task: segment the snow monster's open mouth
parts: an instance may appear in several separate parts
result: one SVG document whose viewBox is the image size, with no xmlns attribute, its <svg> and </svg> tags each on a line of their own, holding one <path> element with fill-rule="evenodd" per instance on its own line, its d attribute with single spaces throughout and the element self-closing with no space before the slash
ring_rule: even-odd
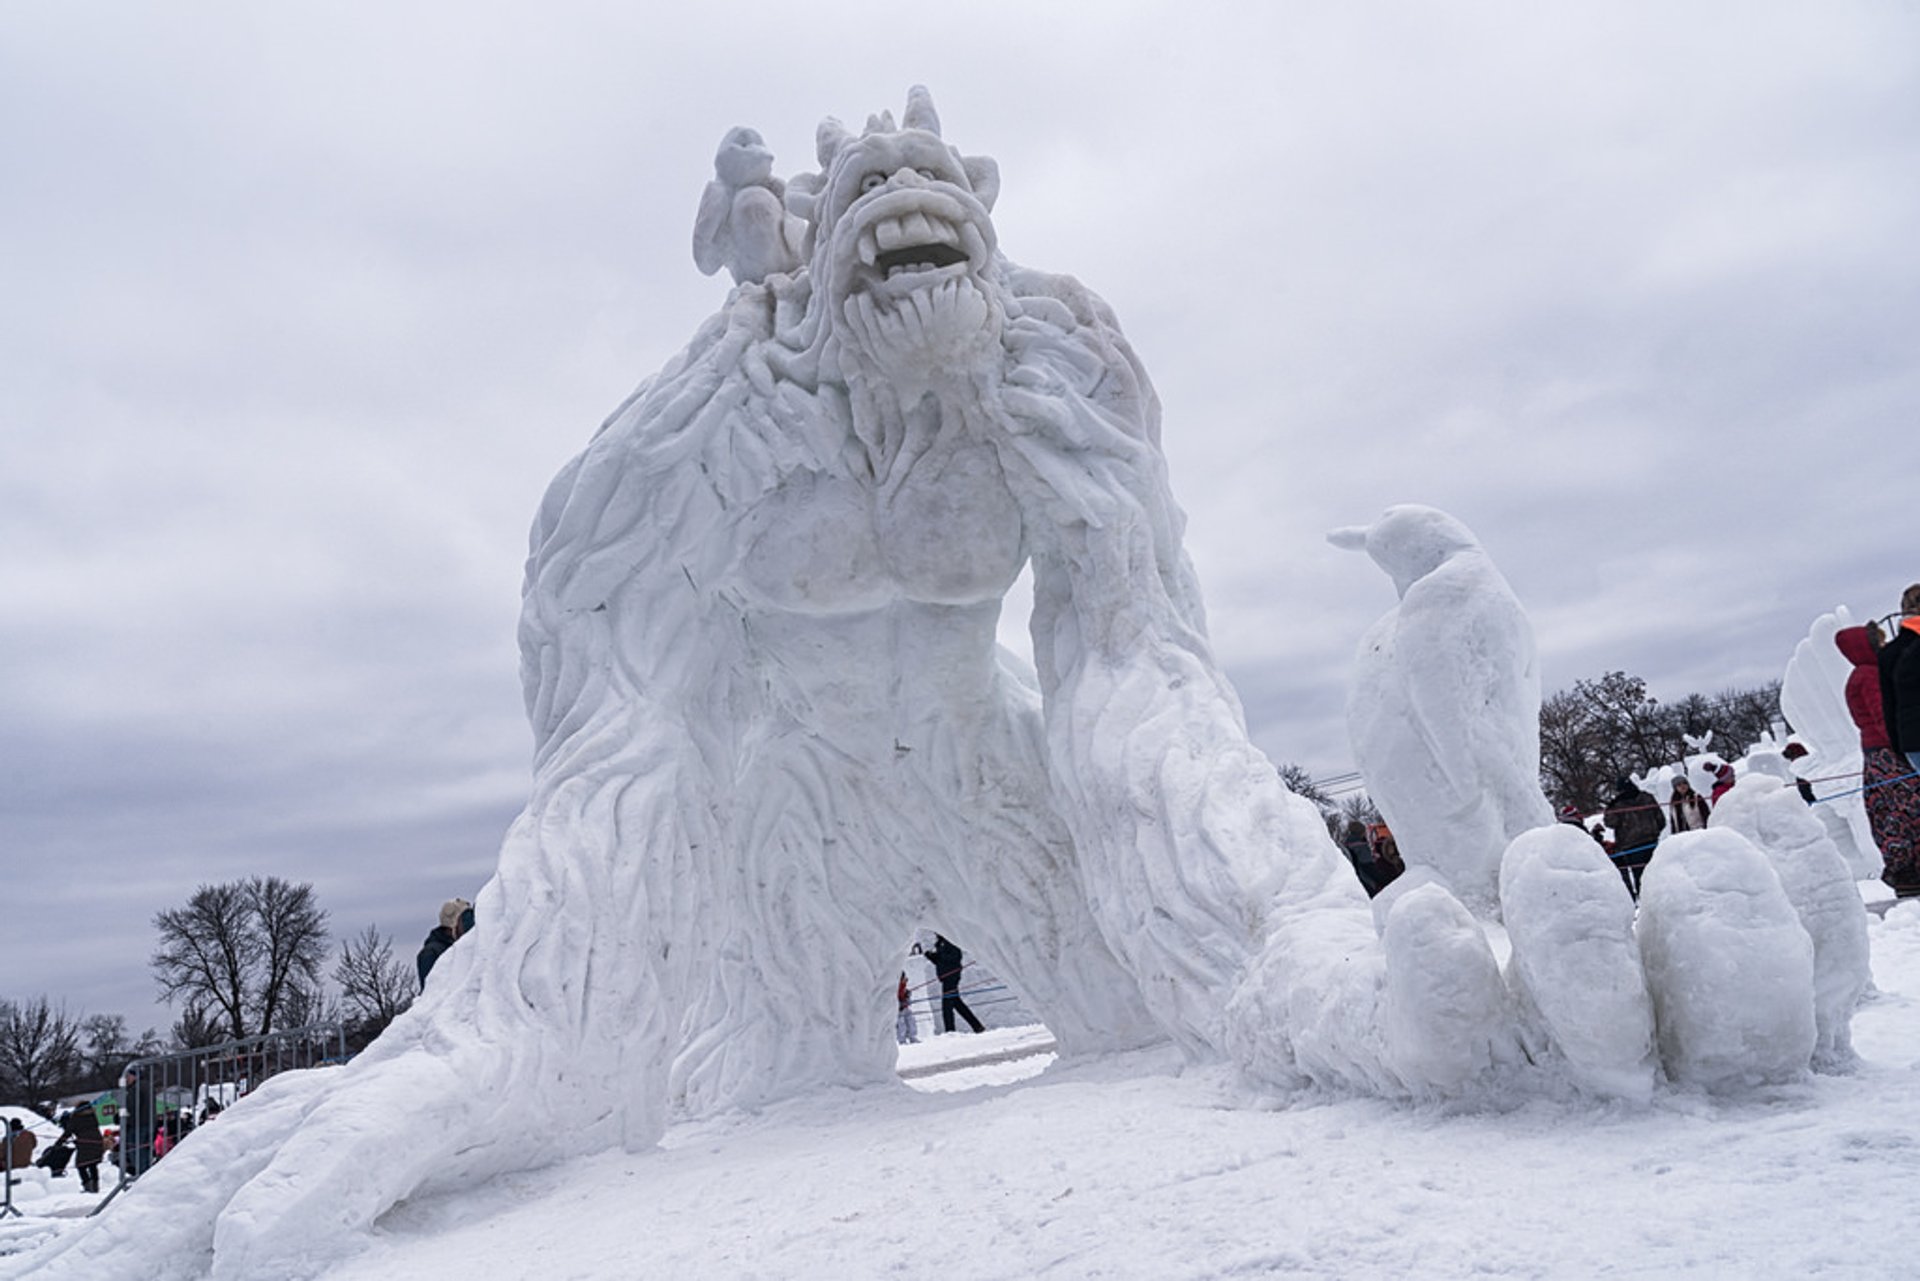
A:
<svg viewBox="0 0 1920 1281">
<path fill-rule="evenodd" d="M 908 246 L 879 253 L 872 264 L 888 278 L 900 273 L 923 271 L 968 262 L 967 254 L 952 245 L 936 243 Z"/>
<path fill-rule="evenodd" d="M 990 256 L 990 230 L 983 230 L 984 212 L 962 193 L 949 189 L 921 187 L 869 196 L 849 212 L 849 223 L 838 237 L 850 292 L 867 291 L 890 300 L 984 270 Z"/>
<path fill-rule="evenodd" d="M 921 209 L 898 216 L 876 218 L 862 229 L 858 238 L 858 255 L 862 263 L 887 280 L 905 273 L 919 273 L 969 263 L 969 254 L 962 246 L 961 229 L 936 213 Z"/>
</svg>

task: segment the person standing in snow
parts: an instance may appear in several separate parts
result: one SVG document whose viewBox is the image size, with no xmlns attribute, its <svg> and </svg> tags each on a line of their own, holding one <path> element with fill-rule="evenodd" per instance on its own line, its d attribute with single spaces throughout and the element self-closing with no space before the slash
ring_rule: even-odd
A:
<svg viewBox="0 0 1920 1281">
<path fill-rule="evenodd" d="M 418 955 L 416 963 L 420 983 L 423 991 L 429 974 L 438 960 L 457 940 L 461 931 L 463 914 L 470 912 L 472 904 L 462 898 L 454 898 L 443 904 L 439 914 L 439 924 L 428 934 Z"/>
<path fill-rule="evenodd" d="M 934 968 L 942 989 L 941 1015 L 945 1032 L 952 1033 L 955 1029 L 955 1015 L 964 1019 L 974 1033 L 983 1033 L 985 1028 L 959 994 L 962 972 L 965 964 L 962 950 L 936 932 L 934 946 L 923 951 L 917 943 L 913 951 L 920 952 Z"/>
<path fill-rule="evenodd" d="M 1913 772 L 1907 760 L 1893 749 L 1886 725 L 1877 658 L 1886 638 L 1874 623 L 1839 630 L 1834 644 L 1853 666 L 1846 685 L 1847 707 L 1861 735 L 1864 799 L 1872 835 L 1884 861 L 1881 878 L 1900 897 L 1920 896 L 1920 783 L 1907 778 Z"/>
<path fill-rule="evenodd" d="M 1735 785 L 1736 779 L 1735 771 L 1731 765 L 1723 762 L 1719 763 L 1708 762 L 1706 766 L 1716 777 L 1710 791 L 1710 803 L 1717 804 L 1723 795 Z"/>
<path fill-rule="evenodd" d="M 1616 792 L 1605 813 L 1605 822 L 1614 831 L 1615 850 L 1614 859 L 1631 893 L 1637 898 L 1640 874 L 1651 858 L 1660 836 L 1666 829 L 1666 821 L 1659 803 L 1630 778 L 1622 777 L 1616 782 Z"/>
<path fill-rule="evenodd" d="M 96 1112 L 90 1102 L 81 1102 L 62 1118 L 62 1134 L 73 1141 L 75 1166 L 83 1192 L 96 1194 L 99 1190 L 99 1169 L 104 1153 L 104 1144 Z"/>
<path fill-rule="evenodd" d="M 120 1160 L 128 1178 L 142 1176 L 154 1158 L 153 1145 L 156 1129 L 156 1104 L 151 1076 L 145 1070 L 128 1074 L 123 1083 L 124 1104 L 121 1111 Z"/>
<path fill-rule="evenodd" d="M 1877 662 L 1883 705 L 1884 724 L 1892 749 L 1906 757 L 1910 772 L 1920 771 L 1920 584 L 1913 584 L 1903 593 L 1900 609 L 1901 618 L 1894 634 L 1879 650 Z"/>
<path fill-rule="evenodd" d="M 917 1022 L 912 1006 L 912 999 L 907 977 L 904 971 L 900 974 L 897 992 L 898 1010 L 896 1028 L 896 1039 L 899 1044 L 912 1044 L 918 1041 Z"/>
<path fill-rule="evenodd" d="M 1674 833 L 1703 830 L 1707 827 L 1710 813 L 1707 803 L 1691 786 L 1690 781 L 1683 775 L 1675 778 L 1669 805 L 1671 813 L 1671 829 Z"/>
<path fill-rule="evenodd" d="M 1377 896 L 1382 886 L 1379 869 L 1372 844 L 1367 833 L 1366 825 L 1357 819 L 1346 824 L 1342 838 L 1342 846 L 1362 885 L 1370 897 Z"/>
</svg>

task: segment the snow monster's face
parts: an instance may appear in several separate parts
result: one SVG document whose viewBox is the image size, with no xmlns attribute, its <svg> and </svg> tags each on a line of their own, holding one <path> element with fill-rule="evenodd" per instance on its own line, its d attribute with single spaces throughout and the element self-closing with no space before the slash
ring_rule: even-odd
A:
<svg viewBox="0 0 1920 1281">
<path fill-rule="evenodd" d="M 968 367 L 996 348 L 1003 312 L 991 269 L 997 244 L 989 212 L 996 176 L 990 161 L 964 159 L 931 131 L 906 127 L 845 139 L 831 159 L 815 207 L 814 277 L 840 335 L 890 377 L 910 387 L 925 383 L 936 371 Z"/>
</svg>

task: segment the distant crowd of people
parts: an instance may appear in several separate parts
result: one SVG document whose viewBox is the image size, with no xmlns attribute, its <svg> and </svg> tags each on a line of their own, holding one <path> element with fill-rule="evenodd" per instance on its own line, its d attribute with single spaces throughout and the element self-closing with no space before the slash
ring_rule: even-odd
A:
<svg viewBox="0 0 1920 1281">
<path fill-rule="evenodd" d="M 1854 667 L 1845 690 L 1847 705 L 1859 732 L 1864 764 L 1860 783 L 1871 831 L 1884 863 L 1883 880 L 1900 897 L 1920 896 L 1920 583 L 1903 592 L 1899 611 L 1885 619 L 1839 630 L 1834 644 Z M 1630 776 L 1617 779 L 1601 813 L 1586 816 L 1573 804 L 1561 807 L 1559 820 L 1587 831 L 1613 860 L 1630 892 L 1637 898 L 1642 875 L 1664 834 L 1705 830 L 1715 805 L 1736 784 L 1736 769 L 1727 762 L 1708 758 L 1698 767 L 1713 779 L 1704 796 L 1684 771 L 1673 779 L 1671 795 L 1664 805 Z M 1341 844 L 1369 896 L 1377 895 L 1405 869 L 1387 826 L 1353 821 L 1345 826 Z M 1805 745 L 1789 741 L 1780 752 L 1790 762 L 1808 754 Z M 1796 778 L 1797 790 L 1810 805 L 1819 800 L 1809 780 Z"/>
<path fill-rule="evenodd" d="M 16 1117 L 8 1121 L 4 1153 L 9 1175 L 32 1166 L 47 1170 L 52 1178 L 65 1178 L 71 1164 L 83 1193 L 94 1194 L 100 1191 L 99 1171 L 103 1162 L 120 1158 L 119 1131 L 103 1127 L 93 1102 L 82 1100 L 56 1116 L 61 1134 L 36 1158 L 34 1154 L 39 1144 L 39 1136 Z"/>
</svg>

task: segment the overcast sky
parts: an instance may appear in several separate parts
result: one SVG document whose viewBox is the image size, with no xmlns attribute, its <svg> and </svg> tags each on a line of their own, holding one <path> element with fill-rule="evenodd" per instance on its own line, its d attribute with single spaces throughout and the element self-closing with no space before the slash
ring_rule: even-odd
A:
<svg viewBox="0 0 1920 1281">
<path fill-rule="evenodd" d="M 1920 571 L 1912 514 L 1920 446 L 1920 9 L 1910 3 L 1698 4 L 722 4 L 546 3 L 68 3 L 0 7 L 0 971 L 0 997 L 47 996 L 166 1028 L 147 966 L 154 916 L 203 884 L 261 873 L 314 883 L 342 935 L 375 923 L 409 960 L 444 897 L 478 890 L 529 781 L 514 635 L 526 529 L 544 485 L 631 387 L 680 348 L 727 291 L 692 265 L 690 225 L 717 140 L 736 123 L 762 130 L 786 175 L 810 169 L 817 121 L 902 107 L 910 83 L 931 86 L 950 142 L 1001 162 L 1000 244 L 1018 262 L 1078 276 L 1112 303 L 1162 395 L 1165 441 L 1221 653 L 1268 754 L 1325 776 L 1350 768 L 1340 708 L 1354 644 L 1393 598 L 1386 576 L 1322 536 L 1406 500 L 1444 507 L 1477 531 L 1533 616 L 1548 690 L 1624 668 L 1666 699 L 1774 680 L 1817 613 L 1885 614 Z"/>
</svg>

